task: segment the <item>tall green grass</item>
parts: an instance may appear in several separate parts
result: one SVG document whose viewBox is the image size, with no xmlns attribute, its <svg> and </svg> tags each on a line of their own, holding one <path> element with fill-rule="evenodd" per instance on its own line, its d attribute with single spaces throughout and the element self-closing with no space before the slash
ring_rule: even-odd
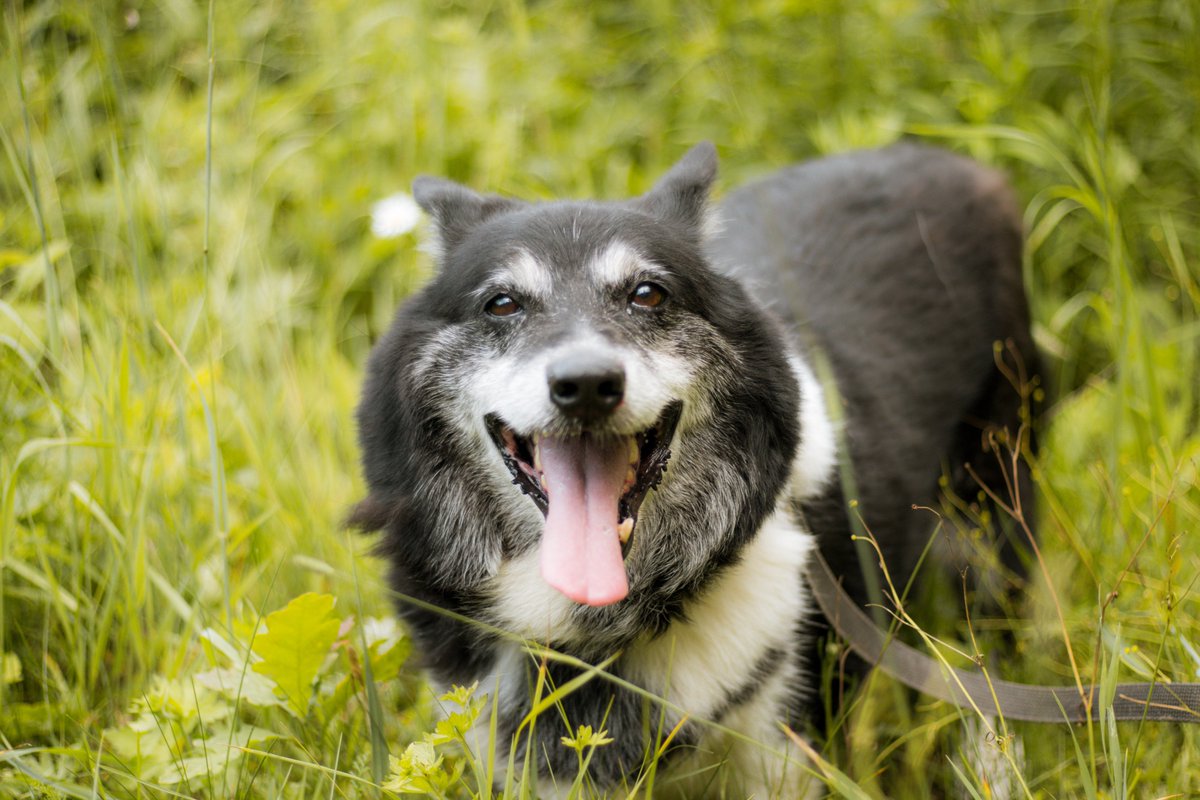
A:
<svg viewBox="0 0 1200 800">
<path fill-rule="evenodd" d="M 0 95 L 0 797 L 378 797 L 377 786 L 486 797 L 497 769 L 464 731 L 490 711 L 478 694 L 434 699 L 381 622 L 391 605 L 367 542 L 338 531 L 343 512 L 360 494 L 352 414 L 364 356 L 399 301 L 428 271 L 415 233 L 383 241 L 369 235 L 370 206 L 424 171 L 523 196 L 625 196 L 644 189 L 689 144 L 708 137 L 719 145 L 726 187 L 794 160 L 914 135 L 972 155 L 1009 172 L 1026 206 L 1026 278 L 1051 391 L 1037 472 L 1038 528 L 1053 587 L 1034 575 L 1015 619 L 974 618 L 982 641 L 1011 641 L 986 653 L 1005 678 L 1071 682 L 1053 598 L 1059 600 L 1082 679 L 1200 680 L 1198 426 L 1197 361 L 1200 351 L 1200 8 L 1193 0 L 873 2 L 599 3 L 228 2 L 35 0 L 5 4 Z M 1191 727 L 1138 724 L 1007 728 L 902 693 L 877 678 L 820 747 L 847 791 L 876 796 L 1185 796 L 1200 792 L 1200 736 Z M 308 591 L 337 597 L 319 692 L 292 707 L 255 668 L 263 619 Z M 969 642 L 961 620 L 929 601 L 914 612 L 941 635 Z M 457 710 L 459 728 L 434 728 L 444 709 Z M 577 736 L 581 760 L 604 744 Z"/>
</svg>

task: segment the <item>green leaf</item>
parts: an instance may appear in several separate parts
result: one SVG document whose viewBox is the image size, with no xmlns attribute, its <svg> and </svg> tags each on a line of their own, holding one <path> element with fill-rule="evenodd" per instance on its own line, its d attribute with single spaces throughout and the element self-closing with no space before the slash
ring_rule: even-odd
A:
<svg viewBox="0 0 1200 800">
<path fill-rule="evenodd" d="M 382 641 L 371 643 L 369 647 L 370 666 L 375 683 L 383 683 L 396 678 L 411 652 L 411 642 L 405 638 L 397 641 Z"/>
<path fill-rule="evenodd" d="M 451 741 L 459 741 L 466 744 L 466 735 L 474 726 L 479 717 L 486 702 L 486 696 L 476 698 L 474 694 L 478 686 L 477 682 L 468 687 L 454 685 L 450 691 L 440 696 L 441 700 L 457 706 L 462 710 L 448 713 L 446 717 L 437 723 L 434 732 L 427 735 L 432 742 L 439 744 Z"/>
<path fill-rule="evenodd" d="M 429 740 L 410 743 L 400 758 L 392 757 L 389 779 L 383 784 L 383 788 L 388 791 L 407 794 L 440 795 L 452 781 L 452 775 L 443 768 L 444 757 L 436 751 L 434 746 Z"/>
<path fill-rule="evenodd" d="M 21 663 L 15 653 L 9 653 L 5 652 L 0 659 L 0 681 L 5 685 L 9 685 L 22 681 L 22 672 Z"/>
<path fill-rule="evenodd" d="M 216 747 L 210 752 L 199 751 L 199 754 L 174 761 L 166 766 L 155 775 L 155 783 L 165 786 L 173 786 L 186 781 L 191 781 L 201 785 L 211 785 L 213 781 L 220 783 L 224 782 L 226 766 L 240 758 L 241 752 L 232 748 Z"/>
<path fill-rule="evenodd" d="M 188 678 L 168 680 L 160 676 L 155 678 L 152 685 L 130 703 L 130 712 L 136 714 L 158 719 L 178 722 L 189 731 L 202 722 L 208 724 L 226 717 L 232 712 L 231 707 L 201 685 Z"/>
<path fill-rule="evenodd" d="M 280 706 L 285 704 L 274 692 L 275 683 L 264 676 L 253 672 L 230 668 L 216 668 L 194 675 L 195 683 L 217 692 L 223 696 L 232 700 L 238 699 L 259 707 Z"/>
<path fill-rule="evenodd" d="M 338 634 L 339 621 L 332 613 L 335 601 L 333 595 L 306 593 L 292 600 L 286 607 L 267 616 L 264 621 L 266 632 L 258 634 L 251 648 L 262 660 L 252 665 L 254 671 L 274 680 L 279 690 L 298 714 L 305 716 L 314 692 L 314 681 Z"/>
<path fill-rule="evenodd" d="M 605 729 L 601 728 L 598 732 L 594 732 L 591 725 L 579 725 L 575 737 L 565 736 L 561 737 L 562 744 L 582 754 L 583 750 L 589 747 L 597 747 L 610 744 L 615 740 L 610 737 Z"/>
</svg>

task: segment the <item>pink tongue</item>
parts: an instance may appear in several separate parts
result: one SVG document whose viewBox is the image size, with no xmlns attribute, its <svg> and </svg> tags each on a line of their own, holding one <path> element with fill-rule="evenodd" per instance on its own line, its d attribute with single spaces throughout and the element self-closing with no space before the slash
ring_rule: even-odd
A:
<svg viewBox="0 0 1200 800">
<path fill-rule="evenodd" d="M 627 442 L 619 439 L 598 441 L 587 435 L 567 438 L 543 437 L 539 443 L 541 467 L 549 498 L 549 506 L 541 548 L 541 567 L 543 578 L 552 586 L 574 601 L 594 606 L 604 606 L 621 600 L 629 592 L 617 528 L 619 500 L 629 462 Z"/>
</svg>

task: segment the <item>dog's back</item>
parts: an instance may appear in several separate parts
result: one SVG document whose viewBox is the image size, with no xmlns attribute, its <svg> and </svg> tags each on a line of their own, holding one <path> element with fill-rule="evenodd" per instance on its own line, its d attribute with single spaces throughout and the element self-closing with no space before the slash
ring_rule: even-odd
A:
<svg viewBox="0 0 1200 800">
<path fill-rule="evenodd" d="M 759 300 L 793 328 L 795 345 L 813 361 L 815 347 L 829 360 L 839 395 L 857 500 L 866 525 L 877 537 L 893 574 L 906 576 L 931 530 L 929 515 L 912 510 L 914 504 L 935 505 L 938 479 L 949 469 L 954 490 L 973 498 L 979 489 L 963 464 L 1003 496 L 1008 494 L 994 454 L 986 452 L 987 431 L 1005 429 L 1014 437 L 1021 424 L 1022 396 L 996 366 L 995 342 L 1013 343 L 1003 356 L 1013 374 L 1037 371 L 1021 271 L 1021 232 L 1018 205 L 1001 175 L 957 155 L 916 145 L 902 144 L 885 149 L 845 154 L 789 168 L 732 193 L 722 205 L 723 232 L 711 242 L 716 263 L 733 266 Z M 804 503 L 805 515 L 827 558 L 842 572 L 852 593 L 865 600 L 841 484 Z M 1028 477 L 1022 466 L 1017 485 L 1028 496 Z"/>
</svg>

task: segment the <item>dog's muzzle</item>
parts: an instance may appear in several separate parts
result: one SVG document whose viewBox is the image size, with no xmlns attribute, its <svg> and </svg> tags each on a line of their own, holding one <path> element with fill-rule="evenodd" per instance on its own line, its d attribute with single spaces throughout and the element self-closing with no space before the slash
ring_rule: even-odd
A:
<svg viewBox="0 0 1200 800">
<path fill-rule="evenodd" d="M 498 416 L 490 413 L 484 423 L 516 485 L 533 500 L 546 518 L 541 543 L 541 569 L 544 580 L 573 601 L 601 607 L 623 600 L 629 590 L 624 561 L 631 550 L 639 511 L 648 493 L 660 483 L 671 455 L 670 445 L 682 412 L 682 402 L 668 403 L 653 426 L 629 435 L 606 430 L 602 425 L 624 398 L 624 372 L 617 363 L 594 358 L 558 361 L 548 369 L 548 387 L 552 401 L 579 426 L 573 433 L 548 432 L 517 433 Z"/>
</svg>

